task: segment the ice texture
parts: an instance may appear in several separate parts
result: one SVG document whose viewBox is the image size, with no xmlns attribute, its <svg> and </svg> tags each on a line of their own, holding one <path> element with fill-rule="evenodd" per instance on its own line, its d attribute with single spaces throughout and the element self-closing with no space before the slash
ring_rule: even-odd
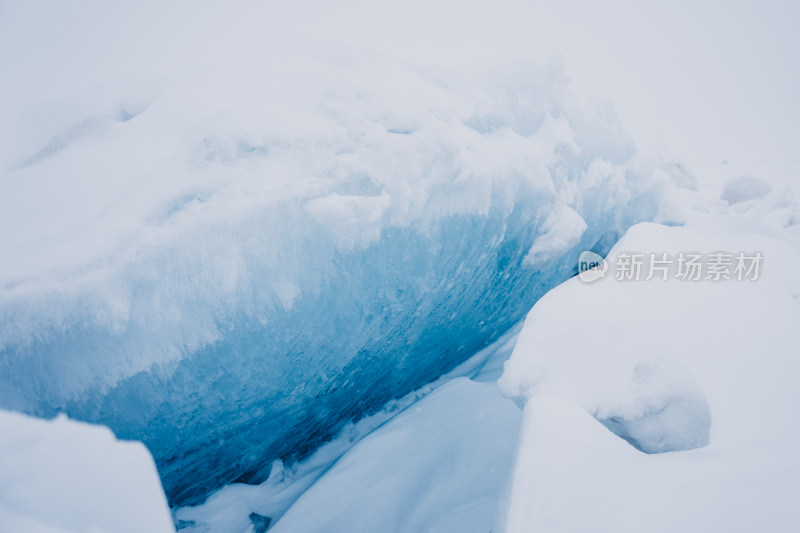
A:
<svg viewBox="0 0 800 533">
<path fill-rule="evenodd" d="M 20 414 L 0 410 L 0 530 L 4 533 L 81 533 L 90 532 L 139 533 L 163 533 L 174 532 L 172 520 L 152 457 L 140 442 L 118 442 L 108 429 L 70 420 L 62 415 L 51 421 L 40 420 Z"/>
<path fill-rule="evenodd" d="M 485 531 L 490 527 L 510 469 L 520 421 L 520 411 L 508 400 L 501 397 L 495 383 L 514 346 L 521 323 L 498 340 L 437 380 L 397 400 L 391 401 L 380 411 L 344 428 L 333 440 L 320 447 L 309 457 L 293 464 L 273 463 L 269 479 L 258 485 L 235 483 L 216 491 L 203 504 L 178 508 L 174 514 L 186 533 L 239 533 L 257 525 L 253 517 L 266 517 L 275 531 L 352 530 L 356 523 L 365 530 L 432 530 Z"/>
<path fill-rule="evenodd" d="M 106 424 L 121 438 L 142 440 L 154 455 L 171 504 L 194 503 L 226 482 L 266 480 L 272 460 L 304 457 L 344 426 L 443 374 L 502 335 L 520 320 L 542 294 L 574 273 L 578 253 L 586 248 L 606 252 L 630 223 L 659 217 L 660 182 L 652 164 L 639 158 L 611 112 L 574 101 L 558 71 L 525 69 L 464 73 L 415 67 L 354 54 L 297 63 L 262 63 L 269 72 L 213 70 L 141 84 L 114 83 L 70 93 L 20 114 L 19 132 L 0 181 L 0 225 L 22 229 L 0 234 L 4 260 L 0 280 L 0 406 L 47 417 L 63 411 L 77 419 Z"/>
</svg>

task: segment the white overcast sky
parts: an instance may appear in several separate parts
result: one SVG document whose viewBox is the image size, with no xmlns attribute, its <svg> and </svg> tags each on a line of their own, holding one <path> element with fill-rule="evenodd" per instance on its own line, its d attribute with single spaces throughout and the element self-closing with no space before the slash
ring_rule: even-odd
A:
<svg viewBox="0 0 800 533">
<path fill-rule="evenodd" d="M 542 1 L 498 0 L 490 2 L 443 0 L 364 1 L 326 2 L 319 0 L 280 2 L 237 0 L 225 2 L 0 1 L 0 117 L 35 98 L 47 98 L 53 91 L 213 61 L 254 61 L 261 54 L 281 54 L 324 44 L 354 46 L 399 59 L 464 66 L 473 63 L 512 62 L 535 58 L 559 58 L 577 93 L 612 101 L 624 125 L 643 148 L 654 148 L 685 161 L 703 182 L 716 183 L 728 176 L 749 172 L 773 180 L 794 180 L 800 173 L 800 105 L 797 98 L 800 93 L 800 1 L 705 0 L 687 1 L 580 0 Z"/>
</svg>

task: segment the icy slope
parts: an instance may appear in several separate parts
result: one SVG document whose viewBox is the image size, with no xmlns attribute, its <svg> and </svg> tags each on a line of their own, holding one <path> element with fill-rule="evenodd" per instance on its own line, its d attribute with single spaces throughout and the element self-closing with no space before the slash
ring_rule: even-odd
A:
<svg viewBox="0 0 800 533">
<path fill-rule="evenodd" d="M 478 383 L 459 377 L 440 388 L 361 441 L 297 501 L 276 525 L 274 532 L 394 531 L 398 532 L 481 532 L 491 529 L 498 499 L 511 468 L 521 414 L 516 406 L 499 395 L 493 383 Z"/>
<path fill-rule="evenodd" d="M 522 429 L 509 500 L 497 529 L 510 532 L 657 531 L 796 531 L 800 526 L 797 504 L 800 494 L 800 428 L 796 411 L 799 402 L 800 280 L 797 276 L 800 251 L 788 230 L 771 228 L 749 218 L 693 214 L 687 227 L 671 228 L 650 224 L 634 225 L 612 251 L 606 278 L 587 285 L 575 277 L 544 296 L 530 313 L 500 383 L 502 390 L 524 406 Z M 700 281 L 682 281 L 674 261 L 664 282 L 659 269 L 648 282 L 650 252 L 676 260 L 681 252 L 710 254 L 722 251 L 763 254 L 758 280 L 737 280 L 735 254 L 730 266 L 732 280 L 715 280 L 706 255 Z M 647 254 L 640 281 L 615 279 L 627 252 Z"/>
<path fill-rule="evenodd" d="M 445 530 L 484 531 L 491 527 L 499 499 L 510 471 L 522 413 L 507 399 L 502 398 L 495 384 L 514 346 L 521 323 L 500 339 L 434 382 L 388 404 L 379 412 L 345 428 L 336 438 L 322 446 L 309 457 L 295 464 L 273 464 L 269 479 L 260 485 L 231 484 L 216 492 L 200 506 L 177 508 L 175 515 L 181 528 L 188 533 L 245 533 L 266 524 L 278 531 L 332 531 L 336 530 L 395 531 Z"/>
<path fill-rule="evenodd" d="M 52 103 L 54 112 L 35 123 L 21 122 L 19 138 L 0 182 L 0 222 L 3 228 L 0 243 L 4 257 L 0 288 L 0 405 L 45 417 L 63 410 L 75 418 L 107 424 L 121 438 L 142 439 L 153 453 L 171 503 L 192 503 L 226 482 L 265 480 L 272 459 L 305 455 L 343 426 L 449 370 L 516 324 L 543 293 L 572 274 L 579 249 L 607 249 L 630 223 L 658 216 L 658 171 L 635 159 L 633 147 L 610 114 L 571 101 L 557 73 L 525 71 L 463 74 L 424 70 L 359 55 L 299 63 L 263 63 L 270 73 L 218 71 L 165 80 L 154 86 L 107 85 Z"/>
<path fill-rule="evenodd" d="M 75 422 L 62 417 L 49 421 L 38 420 L 16 413 L 0 411 L 0 530 L 4 533 L 165 533 L 174 531 L 172 521 L 153 460 L 141 443 L 118 442 L 108 429 Z"/>
</svg>

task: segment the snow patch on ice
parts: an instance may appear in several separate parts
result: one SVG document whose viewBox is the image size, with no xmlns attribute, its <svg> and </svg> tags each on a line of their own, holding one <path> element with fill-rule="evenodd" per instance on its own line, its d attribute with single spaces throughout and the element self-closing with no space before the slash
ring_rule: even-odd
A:
<svg viewBox="0 0 800 533">
<path fill-rule="evenodd" d="M 562 206 L 549 214 L 542 226 L 542 231 L 536 238 L 524 260 L 527 267 L 543 267 L 548 263 L 562 256 L 579 243 L 588 226 L 582 217 L 573 209 L 567 206 Z"/>
</svg>

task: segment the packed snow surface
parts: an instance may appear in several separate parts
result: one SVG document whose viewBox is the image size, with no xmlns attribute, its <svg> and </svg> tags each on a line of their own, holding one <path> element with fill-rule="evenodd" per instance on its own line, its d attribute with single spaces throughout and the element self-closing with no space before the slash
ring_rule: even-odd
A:
<svg viewBox="0 0 800 533">
<path fill-rule="evenodd" d="M 166 533 L 174 531 L 172 520 L 153 459 L 141 443 L 118 441 L 107 428 L 71 421 L 64 416 L 48 421 L 0 410 L 0 533 Z"/>
<path fill-rule="evenodd" d="M 607 277 L 588 284 L 575 277 L 542 297 L 528 316 L 512 356 L 499 383 L 503 392 L 524 407 L 521 434 L 509 497 L 497 528 L 508 532 L 657 531 L 798 531 L 800 522 L 797 504 L 800 499 L 800 424 L 795 410 L 800 403 L 800 329 L 800 279 L 798 275 L 800 248 L 789 232 L 738 216 L 693 215 L 685 228 L 643 224 L 632 227 L 609 255 Z M 630 252 L 678 257 L 681 252 L 712 254 L 722 251 L 733 252 L 732 273 L 739 252 L 763 254 L 758 279 L 707 279 L 682 281 L 674 263 L 665 282 L 658 270 L 649 282 L 646 262 L 640 280 L 617 279 L 621 257 Z"/>
<path fill-rule="evenodd" d="M 517 440 L 520 412 L 514 404 L 498 394 L 495 383 L 478 383 L 462 377 L 449 382 L 396 417 L 384 427 L 363 439 L 297 501 L 276 525 L 274 532 L 394 531 L 399 532 L 485 532 L 491 528 L 498 500 L 510 471 Z"/>
</svg>

